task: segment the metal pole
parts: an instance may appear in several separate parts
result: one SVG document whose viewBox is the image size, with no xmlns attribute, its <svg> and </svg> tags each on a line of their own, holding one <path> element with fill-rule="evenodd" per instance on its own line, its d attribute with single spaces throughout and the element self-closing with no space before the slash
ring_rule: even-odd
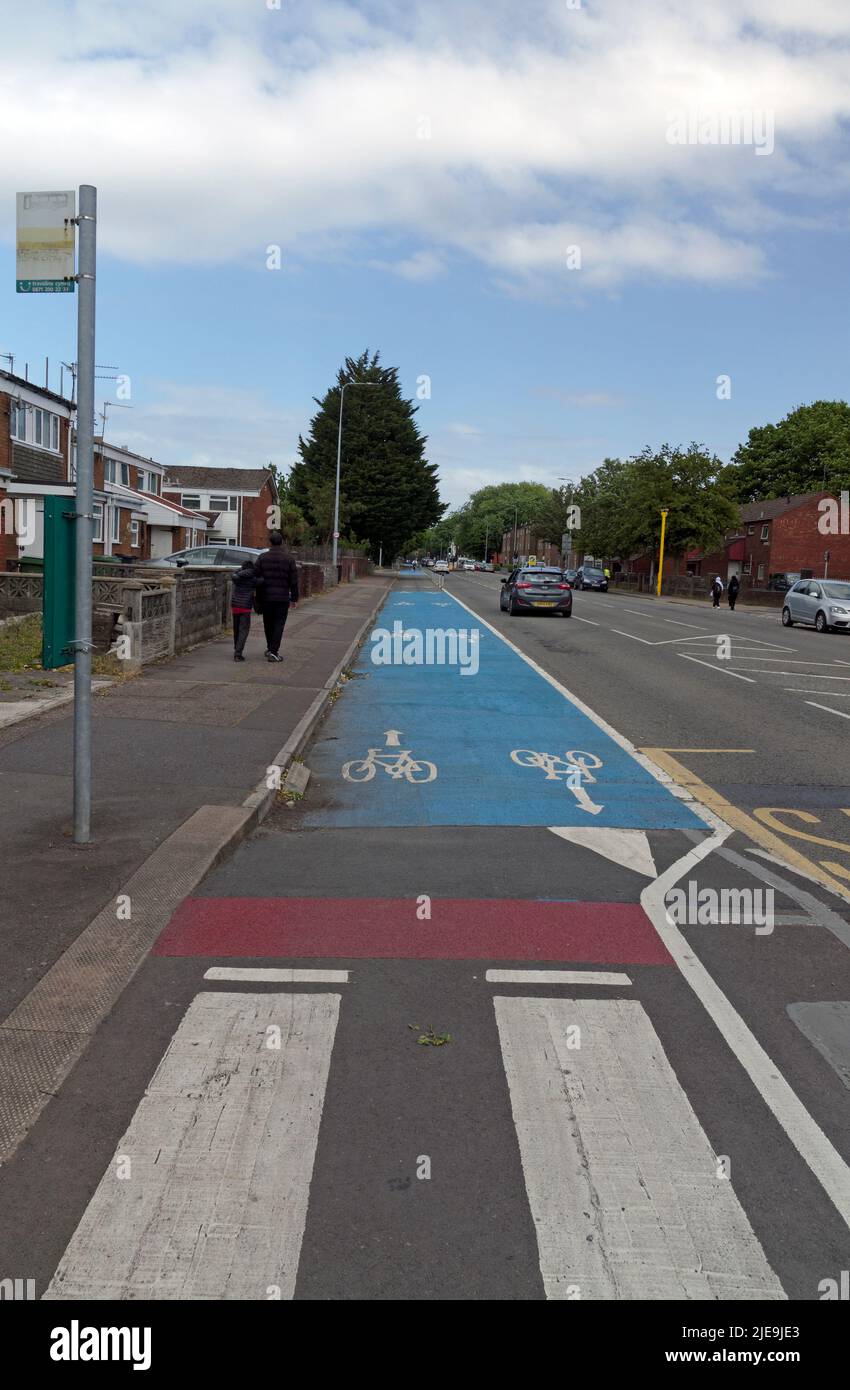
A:
<svg viewBox="0 0 850 1390">
<path fill-rule="evenodd" d="M 341 463 L 341 448 L 344 394 L 346 388 L 349 383 L 344 383 L 341 389 L 338 435 L 338 446 L 336 466 L 334 513 L 332 548 L 332 562 L 335 567 L 337 563 L 338 540 L 337 535 L 339 528 L 340 475 Z"/>
<path fill-rule="evenodd" d="M 659 562 L 659 566 L 657 582 L 657 589 L 656 593 L 660 598 L 663 573 L 664 548 L 667 511 L 662 509 L 661 514 L 662 521 L 661 528 Z"/>
<path fill-rule="evenodd" d="M 74 655 L 74 771 L 73 779 L 74 839 L 75 844 L 87 844 L 90 839 L 91 798 L 91 677 L 93 456 L 95 367 L 96 231 L 97 190 L 93 185 L 81 185 L 79 189 L 78 248 L 77 442 L 75 564 L 75 613 L 76 631 Z"/>
</svg>

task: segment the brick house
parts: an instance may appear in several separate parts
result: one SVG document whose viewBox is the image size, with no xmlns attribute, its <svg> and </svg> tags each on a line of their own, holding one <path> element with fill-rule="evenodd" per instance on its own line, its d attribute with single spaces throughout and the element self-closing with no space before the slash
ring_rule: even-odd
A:
<svg viewBox="0 0 850 1390">
<path fill-rule="evenodd" d="M 156 525 L 152 520 L 149 499 L 160 499 L 165 469 L 163 465 L 132 452 L 125 447 L 109 444 L 101 437 L 94 440 L 94 485 L 97 497 L 104 500 L 94 503 L 94 556 L 115 556 L 138 560 L 150 558 Z M 170 545 L 173 527 L 168 525 L 164 553 L 181 546 Z M 199 521 L 197 530 L 204 530 Z"/>
<path fill-rule="evenodd" d="M 745 504 L 741 509 L 741 521 L 734 531 L 728 532 L 721 547 L 709 552 L 693 550 L 681 555 L 665 554 L 664 577 L 697 576 L 709 579 L 718 574 L 725 582 L 736 573 L 744 586 L 765 587 L 774 575 L 799 574 L 803 577 L 823 576 L 825 564 L 831 577 L 850 578 L 850 529 L 845 525 L 843 533 L 831 534 L 820 528 L 825 526 L 825 510 L 818 505 L 828 498 L 833 500 L 841 517 L 841 498 L 834 493 L 822 491 Z M 630 557 L 629 573 L 649 575 L 653 567 L 653 555 L 647 553 Z"/>
<path fill-rule="evenodd" d="M 18 557 L 18 552 L 16 535 L 15 506 L 14 500 L 8 497 L 6 489 L 12 475 L 8 468 L 0 466 L 0 570 L 8 569 L 8 561 L 15 562 Z"/>
<path fill-rule="evenodd" d="M 141 493 L 146 508 L 149 549 L 147 558 L 157 558 L 204 543 L 209 540 L 207 518 L 198 512 L 183 506 L 164 496 Z"/>
<path fill-rule="evenodd" d="M 162 492 L 164 497 L 190 510 L 207 514 L 209 522 L 206 540 L 263 548 L 268 545 L 269 509 L 277 505 L 278 496 L 273 474 L 267 469 L 222 468 L 198 466 L 167 467 Z"/>
<path fill-rule="evenodd" d="M 502 538 L 500 555 L 504 563 L 511 563 L 515 552 L 523 561 L 530 555 L 534 555 L 538 564 L 558 566 L 561 564 L 561 554 L 558 546 L 540 537 L 529 524 L 517 525 L 515 534 L 513 526 L 505 531 Z"/>
<path fill-rule="evenodd" d="M 9 372 L 0 370 L 0 477 L 5 501 L 15 505 L 19 521 L 17 537 L 13 537 L 6 523 L 12 507 L 4 507 L 0 552 L 0 564 L 16 563 L 21 553 L 38 556 L 43 554 L 43 511 L 45 494 L 74 495 L 69 481 L 74 407 L 72 402 L 45 387 L 40 387 Z"/>
</svg>

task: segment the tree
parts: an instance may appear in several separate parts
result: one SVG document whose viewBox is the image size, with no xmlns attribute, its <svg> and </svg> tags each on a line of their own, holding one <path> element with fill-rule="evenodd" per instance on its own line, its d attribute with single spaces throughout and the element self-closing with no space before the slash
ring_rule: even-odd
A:
<svg viewBox="0 0 850 1390">
<path fill-rule="evenodd" d="M 738 448 L 729 471 L 737 499 L 742 503 L 830 489 L 836 491 L 850 488 L 850 405 L 840 401 L 821 401 L 799 406 L 778 423 L 752 428 L 746 442 Z"/>
<path fill-rule="evenodd" d="M 396 555 L 409 535 L 436 523 L 446 508 L 439 500 L 436 466 L 425 459 L 426 438 L 418 430 L 414 417 L 418 407 L 401 396 L 397 369 L 380 366 L 380 354 L 366 351 L 358 359 L 346 358 L 335 383 L 316 404 L 319 408 L 311 421 L 307 438 L 299 437 L 299 461 L 294 464 L 288 479 L 289 498 L 324 536 L 331 532 L 341 390 L 346 382 L 371 382 L 370 388 L 345 391 L 342 440 L 340 517 L 346 516 L 352 535 L 368 543 L 375 559 L 381 545 L 386 555 Z"/>
<path fill-rule="evenodd" d="M 608 459 L 580 485 L 576 495 L 581 511 L 581 529 L 576 538 L 576 547 L 599 556 L 629 555 L 636 552 L 657 549 L 660 538 L 662 508 L 668 511 L 666 544 L 671 553 L 680 554 L 691 548 L 713 548 L 740 520 L 739 508 L 731 497 L 727 473 L 720 460 L 693 442 L 686 451 L 665 444 L 655 453 L 649 446 L 627 461 Z"/>
</svg>

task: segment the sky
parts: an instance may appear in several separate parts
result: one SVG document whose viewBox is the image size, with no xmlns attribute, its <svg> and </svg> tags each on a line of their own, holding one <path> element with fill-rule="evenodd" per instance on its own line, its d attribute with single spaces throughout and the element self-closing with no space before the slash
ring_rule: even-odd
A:
<svg viewBox="0 0 850 1390">
<path fill-rule="evenodd" d="M 445 502 L 456 507 L 475 489 L 496 481 L 578 479 L 608 456 L 627 457 L 648 445 L 701 443 L 727 461 L 750 431 L 809 400 L 847 398 L 850 7 L 846 0 L 537 0 L 357 0 L 33 0 L 5 12 L 0 95 L 0 353 L 13 354 L 15 371 L 59 387 L 59 363 L 74 360 L 76 296 L 15 294 L 15 192 L 98 186 L 98 404 L 116 400 L 116 373 L 130 377 L 130 399 L 108 409 L 108 438 L 167 463 L 289 467 L 315 407 L 345 358 L 378 348 L 414 402 Z"/>
</svg>

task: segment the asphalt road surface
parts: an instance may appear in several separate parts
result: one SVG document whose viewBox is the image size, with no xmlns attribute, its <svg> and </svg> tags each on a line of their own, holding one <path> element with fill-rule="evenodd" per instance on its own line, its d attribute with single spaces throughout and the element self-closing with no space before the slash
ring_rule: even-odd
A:
<svg viewBox="0 0 850 1390">
<path fill-rule="evenodd" d="M 814 1300 L 850 1266 L 850 971 L 850 794 L 846 788 L 850 641 L 780 626 L 777 615 L 577 593 L 573 619 L 500 614 L 496 575 L 452 575 L 441 589 L 429 578 L 395 585 L 351 677 L 304 758 L 312 773 L 304 800 L 281 806 L 181 907 L 7 1176 L 2 1214 L 4 1260 L 26 1248 L 30 1271 L 49 1298 L 520 1300 Z"/>
</svg>

